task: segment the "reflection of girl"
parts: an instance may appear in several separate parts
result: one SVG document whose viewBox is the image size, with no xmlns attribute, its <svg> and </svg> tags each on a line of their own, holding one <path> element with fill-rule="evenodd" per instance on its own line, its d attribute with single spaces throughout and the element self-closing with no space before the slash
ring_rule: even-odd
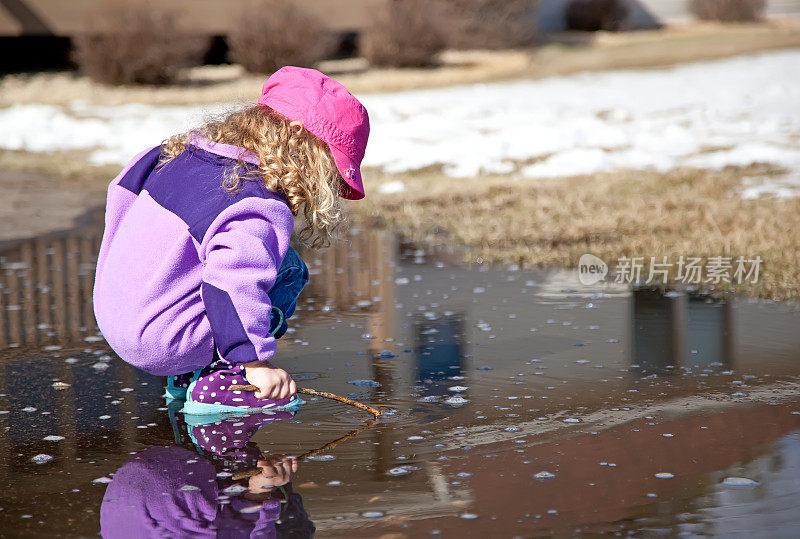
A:
<svg viewBox="0 0 800 539">
<path fill-rule="evenodd" d="M 269 417 L 260 414 L 189 426 L 189 433 L 197 452 L 178 446 L 149 448 L 137 454 L 117 471 L 104 496 L 101 508 L 101 533 L 105 538 L 176 537 L 311 537 L 315 529 L 303 507 L 301 497 L 292 491 L 290 481 L 297 468 L 297 460 L 289 457 L 264 458 L 257 446 L 247 441 Z M 259 467 L 263 473 L 238 481 L 232 479 L 237 471 Z M 235 443 L 228 445 L 220 443 L 236 432 L 242 433 Z"/>
</svg>

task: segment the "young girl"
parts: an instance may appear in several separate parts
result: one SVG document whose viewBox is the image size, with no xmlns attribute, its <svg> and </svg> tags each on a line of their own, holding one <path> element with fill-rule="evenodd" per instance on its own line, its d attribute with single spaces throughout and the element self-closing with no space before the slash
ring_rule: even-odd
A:
<svg viewBox="0 0 800 539">
<path fill-rule="evenodd" d="M 293 264 L 283 269 L 296 214 L 302 213 L 305 222 L 297 237 L 316 247 L 326 246 L 343 217 L 338 198 L 359 199 L 364 197 L 360 168 L 370 131 L 366 108 L 341 85 L 316 70 L 286 67 L 273 74 L 264 85 L 258 104 L 184 135 L 178 135 L 138 155 L 109 186 L 104 234 L 98 260 L 94 292 L 95 319 L 108 343 L 123 360 L 154 375 L 190 376 L 193 380 L 187 391 L 186 413 L 208 413 L 278 409 L 297 405 L 295 383 L 286 371 L 268 362 L 276 352 L 275 332 L 280 332 L 284 315 L 274 309 L 271 297 L 280 297 L 290 311 L 307 275 L 295 252 Z M 258 386 L 256 393 L 230 389 L 238 383 Z M 275 288 L 280 272 L 285 278 Z"/>
</svg>

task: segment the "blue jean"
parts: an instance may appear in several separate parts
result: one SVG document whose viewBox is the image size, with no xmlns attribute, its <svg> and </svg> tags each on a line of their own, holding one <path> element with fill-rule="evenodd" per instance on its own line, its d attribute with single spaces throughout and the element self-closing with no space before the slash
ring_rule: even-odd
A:
<svg viewBox="0 0 800 539">
<path fill-rule="evenodd" d="M 287 320 L 294 314 L 298 297 L 309 279 L 309 272 L 307 266 L 299 255 L 293 248 L 289 247 L 277 275 L 276 282 L 268 293 L 273 306 L 270 316 L 270 332 L 278 339 L 285 333 L 288 328 Z"/>
</svg>

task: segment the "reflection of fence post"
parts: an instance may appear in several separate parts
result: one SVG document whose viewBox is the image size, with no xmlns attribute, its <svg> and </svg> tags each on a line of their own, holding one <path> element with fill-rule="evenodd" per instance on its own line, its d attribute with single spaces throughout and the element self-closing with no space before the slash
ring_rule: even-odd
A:
<svg viewBox="0 0 800 539">
<path fill-rule="evenodd" d="M 735 323 L 735 310 L 734 306 L 735 296 L 729 293 L 723 305 L 723 352 L 726 367 L 735 370 L 737 367 Z"/>
<path fill-rule="evenodd" d="M 0 271 L 0 348 L 7 348 L 9 343 L 6 333 L 8 325 L 7 322 L 7 311 L 6 292 L 7 286 L 2 271 Z"/>
<path fill-rule="evenodd" d="M 64 273 L 66 265 L 66 259 L 63 242 L 59 240 L 55 240 L 52 244 L 53 256 L 52 273 L 54 314 L 54 330 L 57 339 L 67 337 L 68 334 L 66 317 L 68 300 L 67 302 Z"/>
<path fill-rule="evenodd" d="M 9 436 L 6 434 L 9 426 L 9 419 L 10 414 L 0 414 L 0 430 L 3 434 L 0 437 L 0 478 L 7 478 L 9 474 L 11 458 L 11 453 Z M 7 364 L 4 362 L 0 362 L 0 391 L 4 394 L 8 394 L 9 390 L 6 379 L 6 368 Z M 2 296 L 3 290 L 0 287 L 0 307 L 3 307 Z M 2 341 L 3 327 L 0 327 L 0 342 Z"/>
<path fill-rule="evenodd" d="M 48 255 L 46 243 L 41 239 L 36 240 L 35 251 L 36 249 L 36 275 L 37 287 L 39 291 L 38 298 L 38 317 L 39 323 L 47 327 L 48 329 L 52 327 L 52 311 L 50 307 L 51 303 L 52 285 L 50 277 Z"/>
<path fill-rule="evenodd" d="M 79 271 L 80 287 L 83 293 L 83 300 L 81 304 L 83 312 L 82 316 L 83 324 L 89 332 L 95 331 L 97 327 L 94 316 L 93 307 L 93 295 L 94 273 L 95 264 L 94 261 L 98 246 L 97 238 L 93 236 L 83 236 L 80 242 L 80 260 Z"/>
<path fill-rule="evenodd" d="M 11 344 L 22 345 L 25 341 L 25 337 L 24 330 L 21 318 L 22 313 L 21 302 L 21 289 L 17 272 L 13 266 L 9 269 L 6 269 L 6 282 L 9 290 L 7 310 L 9 334 L 9 340 Z"/>
<path fill-rule="evenodd" d="M 38 331 L 38 323 L 36 313 L 36 292 L 34 272 L 34 253 L 33 244 L 29 241 L 25 241 L 20 247 L 20 257 L 25 267 L 25 274 L 23 278 L 23 312 L 24 324 L 26 332 L 26 342 L 30 344 L 37 344 Z"/>
<path fill-rule="evenodd" d="M 386 342 L 387 337 L 395 338 L 394 330 L 396 285 L 394 279 L 396 246 L 393 237 L 387 234 L 378 232 L 373 234 L 365 234 L 365 242 L 369 242 L 366 250 L 367 259 L 359 262 L 369 268 L 366 291 L 371 301 L 376 296 L 380 297 L 380 302 L 375 303 L 376 311 L 367 316 L 368 331 L 375 337 L 370 343 L 373 377 L 381 385 L 377 399 L 379 403 L 391 404 L 395 391 L 395 361 L 391 359 L 381 359 L 376 356 L 384 349 L 394 347 Z M 393 429 L 376 429 L 373 438 L 376 459 L 375 478 L 386 479 L 385 473 L 394 463 Z"/>
<path fill-rule="evenodd" d="M 65 297 L 67 309 L 66 324 L 69 336 L 75 338 L 79 338 L 81 334 L 81 320 L 80 316 L 81 306 L 79 275 L 79 265 L 78 258 L 79 254 L 77 237 L 73 235 L 66 237 L 66 246 L 65 267 L 66 273 L 67 293 Z"/>
</svg>

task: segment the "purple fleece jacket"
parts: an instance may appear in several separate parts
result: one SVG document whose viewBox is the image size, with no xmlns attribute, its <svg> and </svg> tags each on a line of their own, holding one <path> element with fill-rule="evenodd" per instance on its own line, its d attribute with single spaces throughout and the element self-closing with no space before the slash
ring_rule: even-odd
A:
<svg viewBox="0 0 800 539">
<path fill-rule="evenodd" d="M 224 174 L 232 169 L 237 157 L 254 169 L 258 158 L 243 149 L 194 137 L 185 151 L 171 161 L 159 167 L 160 147 L 155 147 L 136 156 L 109 186 L 103 238 L 97 265 L 94 293 L 94 308 L 98 326 L 111 347 L 125 361 L 154 375 L 173 375 L 193 371 L 211 363 L 215 346 L 220 356 L 233 363 L 268 359 L 276 352 L 276 341 L 269 332 L 271 303 L 268 295 L 287 250 L 294 218 L 284 198 L 269 190 L 258 179 L 244 180 L 241 190 L 232 195 L 222 187 Z"/>
</svg>

